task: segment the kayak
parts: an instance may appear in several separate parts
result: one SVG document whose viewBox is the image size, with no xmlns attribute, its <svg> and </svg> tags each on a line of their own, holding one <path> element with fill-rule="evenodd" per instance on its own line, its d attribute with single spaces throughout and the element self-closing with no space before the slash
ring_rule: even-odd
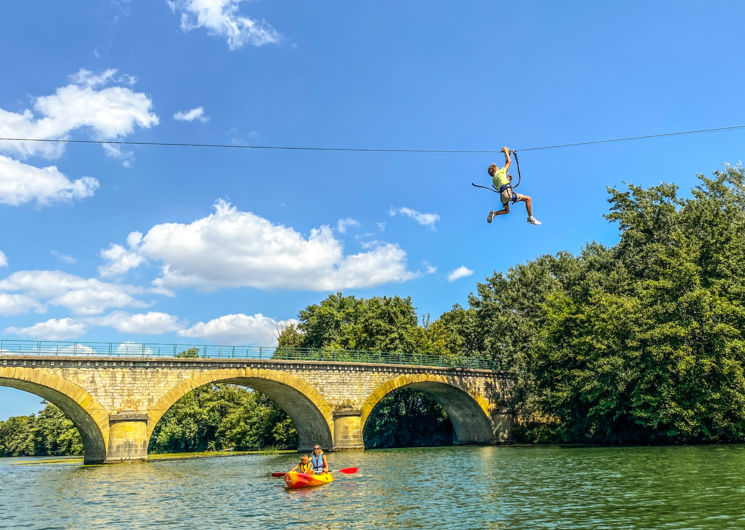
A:
<svg viewBox="0 0 745 530">
<path fill-rule="evenodd" d="M 318 475 L 295 472 L 288 472 L 284 477 L 287 488 L 294 489 L 306 487 L 325 485 L 334 481 L 332 473 L 326 473 Z"/>
</svg>

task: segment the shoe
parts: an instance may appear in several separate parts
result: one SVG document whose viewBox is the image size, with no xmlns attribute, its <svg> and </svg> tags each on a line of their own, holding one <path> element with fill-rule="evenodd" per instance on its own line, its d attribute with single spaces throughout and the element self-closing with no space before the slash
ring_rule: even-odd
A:
<svg viewBox="0 0 745 530">
<path fill-rule="evenodd" d="M 490 211 L 487 217 L 487 223 L 491 223 L 496 214 L 496 212 L 494 211 Z"/>
<path fill-rule="evenodd" d="M 528 216 L 527 222 L 532 224 L 535 225 L 541 225 L 542 223 L 533 217 L 531 215 L 529 218 Z"/>
</svg>

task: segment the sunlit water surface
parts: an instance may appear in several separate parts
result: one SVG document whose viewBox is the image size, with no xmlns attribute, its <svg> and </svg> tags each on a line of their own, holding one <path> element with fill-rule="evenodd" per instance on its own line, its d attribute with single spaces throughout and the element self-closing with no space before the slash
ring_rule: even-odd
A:
<svg viewBox="0 0 745 530">
<path fill-rule="evenodd" d="M 270 472 L 287 470 L 297 459 L 296 455 L 244 456 L 87 467 L 73 464 L 17 464 L 30 459 L 0 459 L 0 526 L 36 528 L 139 528 L 160 526 L 190 528 L 275 528 L 310 523 L 325 528 L 405 527 L 410 528 L 534 528 L 538 527 L 587 528 L 631 527 L 652 528 L 745 528 L 745 446 L 589 448 L 526 447 L 458 447 L 423 449 L 403 449 L 327 454 L 333 468 L 360 467 L 355 475 L 336 474 L 333 485 L 286 492 L 282 479 L 272 478 Z"/>
</svg>

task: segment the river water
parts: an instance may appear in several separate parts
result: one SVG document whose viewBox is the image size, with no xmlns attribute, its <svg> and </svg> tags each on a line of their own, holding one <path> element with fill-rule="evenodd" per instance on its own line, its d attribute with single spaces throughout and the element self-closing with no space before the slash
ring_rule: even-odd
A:
<svg viewBox="0 0 745 530">
<path fill-rule="evenodd" d="M 360 467 L 355 475 L 336 474 L 333 485 L 286 492 L 282 479 L 272 478 L 270 472 L 285 471 L 297 461 L 297 455 L 253 455 L 102 466 L 50 463 L 20 464 L 30 459 L 0 459 L 0 526 L 35 528 L 140 528 L 162 526 L 177 528 L 275 528 L 310 523 L 322 528 L 402 527 L 407 528 L 630 528 L 745 528 L 745 445 L 721 446 L 589 448 L 537 447 L 462 447 L 399 449 L 327 454 L 332 468 Z"/>
</svg>

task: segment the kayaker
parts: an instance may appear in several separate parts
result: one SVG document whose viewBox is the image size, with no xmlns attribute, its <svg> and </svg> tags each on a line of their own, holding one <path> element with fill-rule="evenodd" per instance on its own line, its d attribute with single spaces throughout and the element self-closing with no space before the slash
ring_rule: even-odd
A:
<svg viewBox="0 0 745 530">
<path fill-rule="evenodd" d="M 312 472 L 312 467 L 311 462 L 308 455 L 302 455 L 300 461 L 290 472 L 294 472 L 296 471 L 300 473 L 305 473 L 307 474 Z"/>
<path fill-rule="evenodd" d="M 328 462 L 320 446 L 316 444 L 313 448 L 313 453 L 311 458 L 311 462 L 313 473 L 317 475 L 329 472 Z"/>
</svg>

